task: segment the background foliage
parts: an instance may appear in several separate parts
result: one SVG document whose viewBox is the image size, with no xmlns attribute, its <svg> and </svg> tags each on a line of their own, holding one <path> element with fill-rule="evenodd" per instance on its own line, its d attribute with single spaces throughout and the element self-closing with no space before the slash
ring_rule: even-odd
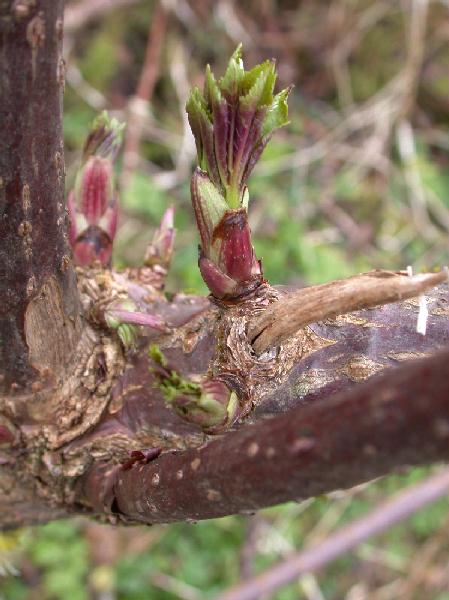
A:
<svg viewBox="0 0 449 600">
<path fill-rule="evenodd" d="M 279 88 L 295 83 L 290 99 L 291 124 L 275 136 L 250 182 L 252 205 L 250 214 L 257 254 L 262 257 L 266 276 L 273 283 L 296 285 L 326 281 L 375 267 L 429 269 L 449 262 L 449 102 L 449 8 L 447 2 L 424 0 L 300 0 L 215 0 L 167 0 L 161 4 L 150 0 L 80 0 L 67 3 L 66 38 L 67 81 L 64 118 L 68 188 L 72 185 L 81 146 L 91 120 L 103 107 L 130 123 L 120 168 L 122 213 L 115 258 L 116 265 L 138 264 L 165 207 L 174 202 L 178 232 L 175 258 L 168 285 L 169 291 L 185 290 L 206 293 L 196 265 L 198 242 L 190 207 L 189 178 L 196 154 L 183 109 L 190 85 L 201 84 L 206 62 L 219 74 L 238 42 L 243 41 L 247 65 L 275 56 L 279 69 Z M 424 476 L 423 469 L 415 470 L 343 493 L 270 509 L 253 516 L 163 527 L 118 529 L 81 520 L 58 522 L 0 538 L 0 599 L 142 600 L 150 598 L 199 600 L 264 567 L 296 548 L 304 547 L 373 506 L 382 496 Z M 277 599 L 338 600 L 416 598 L 449 599 L 448 501 L 444 499 L 403 525 L 363 546 L 315 577 L 311 575 L 275 594 Z"/>
</svg>

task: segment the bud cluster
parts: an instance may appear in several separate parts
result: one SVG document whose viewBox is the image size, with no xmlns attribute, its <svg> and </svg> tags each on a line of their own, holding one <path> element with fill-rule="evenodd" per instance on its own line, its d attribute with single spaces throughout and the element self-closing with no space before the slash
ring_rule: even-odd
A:
<svg viewBox="0 0 449 600">
<path fill-rule="evenodd" d="M 218 82 L 207 66 L 203 93 L 197 87 L 192 90 L 186 107 L 197 150 L 199 167 L 194 172 L 191 185 L 192 200 L 201 240 L 199 265 L 203 278 L 214 296 L 218 298 L 235 299 L 254 289 L 263 281 L 261 265 L 254 254 L 247 214 L 249 196 L 246 184 L 249 176 L 275 130 L 287 123 L 287 100 L 289 89 L 285 89 L 276 95 L 273 94 L 276 77 L 274 61 L 267 61 L 246 72 L 241 57 L 240 45 L 231 57 L 225 74 Z"/>
</svg>

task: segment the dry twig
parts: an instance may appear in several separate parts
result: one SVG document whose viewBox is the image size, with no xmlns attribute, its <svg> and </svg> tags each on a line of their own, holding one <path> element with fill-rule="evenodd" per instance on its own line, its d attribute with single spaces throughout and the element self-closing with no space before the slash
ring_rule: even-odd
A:
<svg viewBox="0 0 449 600">
<path fill-rule="evenodd" d="M 260 354 L 268 348 L 279 344 L 301 328 L 308 324 L 363 308 L 371 308 L 377 305 L 389 303 L 416 296 L 428 289 L 447 280 L 447 273 L 443 271 L 436 273 L 421 274 L 411 277 L 404 272 L 398 272 L 377 270 L 371 272 L 321 285 L 304 288 L 283 298 L 266 309 L 261 316 L 251 322 L 248 329 L 248 335 L 256 352 Z"/>
</svg>

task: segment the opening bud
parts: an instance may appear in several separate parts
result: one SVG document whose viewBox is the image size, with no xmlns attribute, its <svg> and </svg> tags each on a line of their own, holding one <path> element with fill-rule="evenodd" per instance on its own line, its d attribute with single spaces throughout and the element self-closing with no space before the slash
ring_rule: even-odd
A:
<svg viewBox="0 0 449 600">
<path fill-rule="evenodd" d="M 263 280 L 261 265 L 254 253 L 247 216 L 249 196 L 247 186 L 248 178 L 274 131 L 288 123 L 287 99 L 290 87 L 274 95 L 276 77 L 275 62 L 268 60 L 248 71 L 244 70 L 240 45 L 231 57 L 223 77 L 217 81 L 208 65 L 206 71 L 204 87 L 202 93 L 197 87 L 192 90 L 186 106 L 190 125 L 195 139 L 199 166 L 193 174 L 191 188 L 192 200 L 201 240 L 199 265 L 203 278 L 214 296 L 221 299 L 235 300 L 255 289 Z"/>
<path fill-rule="evenodd" d="M 103 113 L 94 122 L 84 147 L 82 163 L 78 171 L 74 189 L 70 193 L 68 199 L 68 210 L 71 221 L 69 237 L 76 263 L 82 266 L 87 266 L 98 260 L 103 266 L 110 266 L 114 238 L 116 233 L 118 213 L 118 197 L 115 178 L 113 171 L 113 164 L 121 144 L 124 125 L 120 124 L 114 119 L 109 119 L 107 113 Z"/>
<path fill-rule="evenodd" d="M 225 383 L 217 379 L 209 379 L 197 382 L 182 377 L 167 361 L 158 347 L 152 345 L 149 354 L 154 364 L 153 371 L 158 381 L 158 385 L 166 402 L 184 419 L 201 427 L 210 433 L 234 422 L 238 412 L 239 405 L 236 393 L 230 390 Z"/>
<path fill-rule="evenodd" d="M 239 45 L 231 57 L 224 76 L 217 81 L 208 65 L 202 93 L 196 86 L 192 91 L 186 105 L 189 121 L 196 143 L 199 167 L 207 172 L 212 182 L 221 192 L 230 208 L 238 208 L 244 204 L 245 188 L 248 178 L 274 131 L 288 123 L 288 113 L 287 100 L 290 88 L 285 89 L 274 96 L 276 73 L 274 60 L 268 60 L 247 71 L 243 68 L 241 44 Z"/>
</svg>

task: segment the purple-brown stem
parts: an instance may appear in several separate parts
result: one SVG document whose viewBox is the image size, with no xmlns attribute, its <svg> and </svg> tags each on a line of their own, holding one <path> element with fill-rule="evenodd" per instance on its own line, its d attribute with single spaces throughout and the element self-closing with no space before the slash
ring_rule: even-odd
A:
<svg viewBox="0 0 449 600">
<path fill-rule="evenodd" d="M 55 309 L 60 315 L 58 327 L 66 320 L 72 321 L 70 341 L 59 361 L 64 362 L 72 349 L 77 336 L 73 326 L 78 310 L 74 276 L 66 236 L 66 216 L 64 202 L 64 155 L 62 137 L 62 97 L 64 85 L 64 63 L 62 55 L 63 19 L 63 0 L 37 0 L 33 2 L 10 2 L 2 3 L 0 10 L 0 49 L 1 94 L 0 131 L 0 295 L 2 299 L 0 309 L 0 390 L 8 392 L 13 384 L 17 390 L 27 385 L 37 377 L 39 367 L 32 361 L 32 347 L 39 343 L 34 310 L 30 310 L 30 305 L 39 303 L 37 297 L 57 288 L 59 296 Z M 56 325 L 54 317 L 48 324 L 54 331 Z M 58 332 L 53 331 L 54 337 L 58 337 Z"/>
<path fill-rule="evenodd" d="M 390 472 L 399 466 L 424 464 L 449 458 L 449 398 L 447 394 L 446 376 L 449 354 L 447 350 L 430 358 L 410 363 L 359 386 L 353 390 L 307 406 L 302 406 L 227 435 L 200 448 L 178 452 L 167 452 L 153 462 L 125 471 L 115 471 L 110 475 L 109 494 L 106 503 L 111 511 L 127 519 L 147 523 L 163 523 L 189 519 L 204 519 L 257 510 L 263 507 L 293 499 L 300 500 L 340 488 L 346 488 Z M 98 489 L 95 484 L 97 469 L 93 470 L 85 481 L 84 490 L 89 504 L 98 506 Z"/>
</svg>

